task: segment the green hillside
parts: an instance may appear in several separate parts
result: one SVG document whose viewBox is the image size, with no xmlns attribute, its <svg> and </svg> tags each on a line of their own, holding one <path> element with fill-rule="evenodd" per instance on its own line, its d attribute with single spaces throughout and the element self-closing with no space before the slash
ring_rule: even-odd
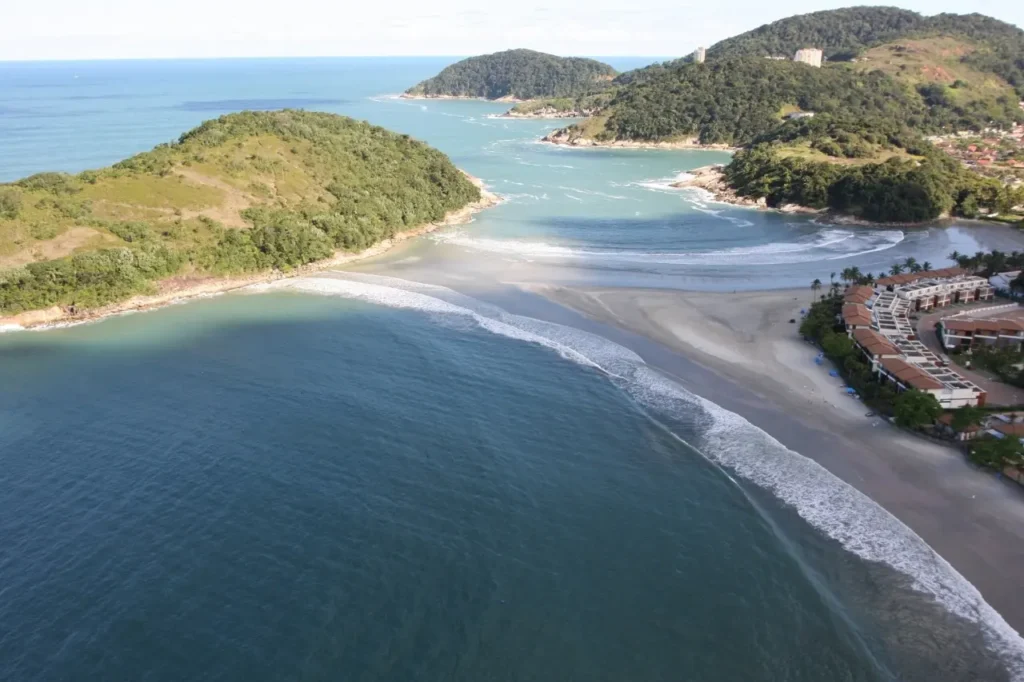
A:
<svg viewBox="0 0 1024 682">
<path fill-rule="evenodd" d="M 976 71 L 995 74 L 1015 88 L 1019 97 L 1024 98 L 1024 31 L 1013 25 L 979 14 L 941 14 L 930 17 L 894 7 L 852 7 L 804 14 L 786 18 L 719 42 L 708 49 L 707 60 L 738 56 L 778 56 L 790 58 L 799 48 L 814 47 L 822 49 L 827 60 L 845 61 L 862 56 L 869 49 L 883 44 L 937 36 L 967 39 L 968 50 L 960 57 L 964 64 Z"/>
<path fill-rule="evenodd" d="M 233 274 L 294 267 L 330 256 L 336 249 L 360 250 L 408 228 L 433 221 L 479 198 L 479 191 L 442 153 L 412 139 L 363 122 L 329 114 L 287 110 L 275 112 L 242 112 L 206 122 L 177 140 L 104 169 L 73 175 L 46 172 L 0 187 L 0 314 L 58 305 L 97 306 L 151 289 L 156 281 L 174 275 Z"/>
<path fill-rule="evenodd" d="M 668 67 L 644 80 L 619 88 L 611 101 L 594 119 L 566 129 L 565 133 L 570 139 L 575 136 L 590 137 L 599 141 L 623 140 L 653 142 L 691 140 L 705 144 L 745 144 L 781 125 L 783 112 L 795 110 L 841 113 L 846 116 L 899 120 L 912 127 L 928 127 L 932 125 L 929 112 L 922 99 L 885 74 L 877 72 L 858 73 L 846 68 L 816 69 L 803 64 L 752 57 L 718 59 L 702 64 L 683 63 Z"/>
<path fill-rule="evenodd" d="M 518 49 L 469 58 L 448 66 L 436 76 L 424 81 L 409 89 L 406 94 L 413 96 L 446 96 L 497 99 L 507 98 L 523 100 L 552 97 L 571 97 L 590 90 L 611 80 L 617 73 L 612 67 L 592 59 L 560 57 L 530 50 Z"/>
</svg>

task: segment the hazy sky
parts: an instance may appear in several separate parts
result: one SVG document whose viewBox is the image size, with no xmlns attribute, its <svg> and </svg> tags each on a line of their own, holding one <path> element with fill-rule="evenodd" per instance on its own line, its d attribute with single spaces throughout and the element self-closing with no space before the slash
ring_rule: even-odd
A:
<svg viewBox="0 0 1024 682">
<path fill-rule="evenodd" d="M 776 3 L 753 0 L 593 0 L 555 3 L 548 0 L 501 0 L 489 3 L 478 0 L 244 0 L 115 0 L 22 2 L 8 1 L 3 9 L 4 36 L 0 41 L 0 60 L 186 57 L 395 55 L 471 55 L 521 46 L 566 55 L 615 55 L 674 56 L 788 15 L 857 4 L 809 0 Z M 1019 0 L 979 0 L 972 3 L 914 0 L 899 5 L 929 14 L 941 12 L 980 12 L 1024 27 L 1024 3 Z"/>
</svg>

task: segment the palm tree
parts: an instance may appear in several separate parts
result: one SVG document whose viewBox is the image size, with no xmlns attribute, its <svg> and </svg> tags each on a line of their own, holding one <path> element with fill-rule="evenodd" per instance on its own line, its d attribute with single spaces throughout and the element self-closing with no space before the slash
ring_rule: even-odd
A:
<svg viewBox="0 0 1024 682">
<path fill-rule="evenodd" d="M 932 270 L 932 266 L 930 262 L 926 261 L 921 264 L 922 271 L 930 271 Z"/>
<path fill-rule="evenodd" d="M 889 273 L 893 276 L 899 275 L 903 273 L 904 269 L 903 265 L 898 263 L 894 263 L 890 268 Z"/>
<path fill-rule="evenodd" d="M 850 281 L 854 283 L 862 283 L 863 275 L 857 266 L 850 266 L 849 271 Z"/>
<path fill-rule="evenodd" d="M 956 250 L 952 251 L 947 257 L 947 258 L 955 263 L 959 263 L 961 257 L 962 257 L 960 253 Z"/>
<path fill-rule="evenodd" d="M 832 282 L 830 289 L 830 294 L 833 298 L 837 298 L 839 296 L 840 288 L 840 284 L 837 282 Z"/>
<path fill-rule="evenodd" d="M 822 288 L 822 284 L 821 280 L 816 278 L 811 284 L 812 296 L 812 301 L 816 300 L 818 291 Z"/>
<path fill-rule="evenodd" d="M 842 270 L 840 274 L 840 278 L 845 284 L 851 280 L 851 268 L 847 267 Z"/>
<path fill-rule="evenodd" d="M 835 272 L 831 272 L 830 275 L 830 283 L 833 282 L 834 282 L 836 274 Z"/>
<path fill-rule="evenodd" d="M 911 257 L 907 257 L 903 262 L 903 266 L 910 272 L 918 272 L 920 268 L 915 258 Z"/>
</svg>

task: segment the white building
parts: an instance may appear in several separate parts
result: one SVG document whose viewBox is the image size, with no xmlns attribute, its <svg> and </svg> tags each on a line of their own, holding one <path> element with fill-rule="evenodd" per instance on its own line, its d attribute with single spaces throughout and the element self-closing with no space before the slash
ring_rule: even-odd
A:
<svg viewBox="0 0 1024 682">
<path fill-rule="evenodd" d="M 693 61 L 696 63 L 704 63 L 706 58 L 706 47 L 698 47 L 693 54 Z"/>
<path fill-rule="evenodd" d="M 793 60 L 796 62 L 802 62 L 814 67 L 821 67 L 823 58 L 823 54 L 822 50 L 814 48 L 805 48 L 799 50 L 796 52 Z"/>
<path fill-rule="evenodd" d="M 1010 292 L 1010 283 L 1019 275 L 1021 271 L 1013 271 L 998 273 L 989 278 L 989 283 L 995 290 L 1003 292 Z"/>
</svg>

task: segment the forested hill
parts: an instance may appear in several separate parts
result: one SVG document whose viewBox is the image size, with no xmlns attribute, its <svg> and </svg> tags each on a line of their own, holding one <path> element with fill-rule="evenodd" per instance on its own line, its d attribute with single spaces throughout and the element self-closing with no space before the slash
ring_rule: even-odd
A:
<svg viewBox="0 0 1024 682">
<path fill-rule="evenodd" d="M 44 172 L 0 187 L 0 315 L 54 306 L 94 307 L 153 289 L 157 281 L 175 275 L 204 276 L 290 268 L 331 256 L 337 250 L 361 250 L 408 228 L 434 221 L 480 198 L 480 191 L 440 152 L 405 135 L 336 115 L 288 110 L 275 112 L 242 112 L 206 122 L 176 141 L 106 168 L 74 175 Z"/>
<path fill-rule="evenodd" d="M 611 80 L 617 73 L 613 68 L 596 60 L 581 58 L 567 58 L 524 49 L 518 49 L 469 58 L 448 66 L 437 75 L 409 89 L 406 94 L 413 96 L 449 96 L 493 99 L 510 98 L 524 100 L 546 97 L 565 97 L 579 94 Z"/>
<path fill-rule="evenodd" d="M 885 73 L 874 72 L 859 74 L 847 69 L 815 69 L 804 64 L 751 57 L 711 60 L 704 64 L 679 64 L 667 67 L 643 81 L 620 88 L 610 104 L 595 117 L 567 130 L 567 134 L 593 138 L 598 141 L 626 140 L 652 142 L 691 140 L 705 144 L 743 145 L 779 126 L 784 112 L 798 110 L 841 114 L 850 117 L 899 121 L 904 125 L 916 128 L 931 128 L 933 115 L 920 97 L 908 91 Z"/>
<path fill-rule="evenodd" d="M 1020 96 L 1024 98 L 1024 31 L 1013 25 L 979 14 L 941 14 L 929 17 L 894 7 L 852 7 L 804 14 L 786 18 L 719 42 L 708 49 L 707 60 L 734 56 L 781 57 L 791 58 L 796 50 L 806 47 L 821 48 L 827 60 L 847 61 L 860 55 L 869 48 L 888 42 L 939 35 L 968 38 L 982 48 L 962 56 L 963 62 L 980 70 L 996 74 L 1014 86 Z"/>
</svg>

